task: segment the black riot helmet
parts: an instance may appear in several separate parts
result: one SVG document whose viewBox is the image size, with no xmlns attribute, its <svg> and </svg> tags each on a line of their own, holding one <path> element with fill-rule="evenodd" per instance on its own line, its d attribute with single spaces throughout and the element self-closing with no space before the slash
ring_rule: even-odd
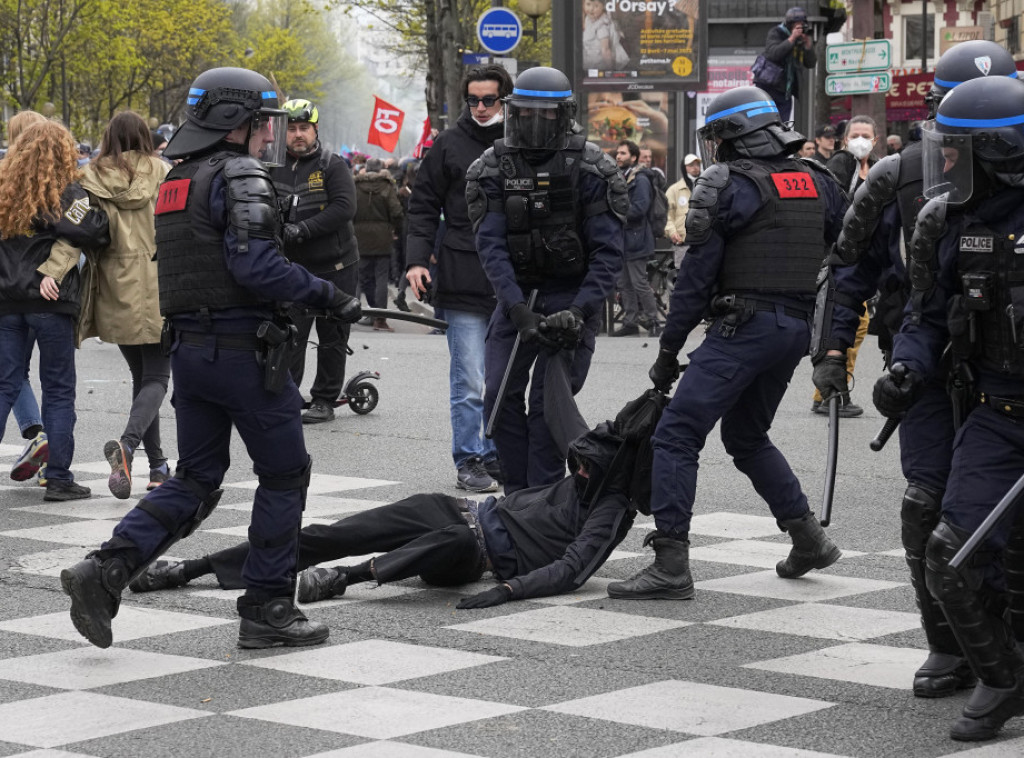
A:
<svg viewBox="0 0 1024 758">
<path fill-rule="evenodd" d="M 1005 76 L 979 78 L 964 82 L 943 98 L 933 122 L 927 122 L 923 130 L 923 170 L 925 197 L 939 197 L 952 204 L 964 203 L 976 193 L 979 183 L 991 183 L 997 175 L 1017 175 L 1024 171 L 1024 83 Z"/>
<path fill-rule="evenodd" d="M 572 130 L 576 107 L 570 82 L 563 72 L 549 67 L 535 67 L 525 71 L 517 78 L 511 95 L 506 102 L 505 127 L 505 143 L 510 147 L 534 153 L 544 153 L 565 148 Z"/>
<path fill-rule="evenodd" d="M 763 158 L 794 154 L 804 145 L 805 137 L 781 123 L 778 109 L 772 98 L 762 89 L 752 86 L 745 86 L 732 89 L 714 98 L 709 105 L 704 126 L 699 129 L 700 144 L 704 165 L 711 165 L 720 156 L 724 159 L 739 157 Z"/>
<path fill-rule="evenodd" d="M 984 77 L 999 77 L 1018 78 L 1014 59 L 1008 51 L 994 42 L 986 40 L 972 40 L 957 44 L 941 56 L 936 64 L 933 83 L 925 101 L 929 109 L 929 118 L 934 118 L 937 109 L 944 96 L 960 84 L 973 79 Z"/>
<path fill-rule="evenodd" d="M 287 114 L 279 109 L 276 90 L 267 78 L 253 71 L 240 68 L 225 67 L 206 70 L 192 82 L 186 101 L 186 120 L 173 135 L 163 153 L 166 158 L 182 158 L 199 153 L 219 143 L 228 133 L 241 126 L 249 124 L 249 152 L 268 165 L 283 165 Z"/>
</svg>

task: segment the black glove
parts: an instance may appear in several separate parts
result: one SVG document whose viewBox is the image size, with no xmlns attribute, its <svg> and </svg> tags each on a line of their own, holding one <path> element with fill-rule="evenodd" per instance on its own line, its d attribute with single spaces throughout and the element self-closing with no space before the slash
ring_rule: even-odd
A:
<svg viewBox="0 0 1024 758">
<path fill-rule="evenodd" d="M 335 287 L 334 294 L 330 308 L 331 314 L 333 317 L 345 323 L 353 323 L 360 320 L 362 316 L 361 304 L 359 299 L 350 295 Z"/>
<path fill-rule="evenodd" d="M 846 396 L 849 392 L 845 355 L 827 355 L 813 368 L 812 380 L 825 402 L 837 394 Z"/>
<path fill-rule="evenodd" d="M 574 349 L 579 343 L 582 337 L 583 317 L 582 311 L 574 306 L 567 310 L 560 311 L 545 317 L 540 324 L 539 328 L 544 335 L 564 349 Z"/>
<path fill-rule="evenodd" d="M 523 343 L 527 344 L 536 341 L 548 346 L 557 347 L 555 343 L 542 334 L 540 330 L 544 317 L 540 314 L 534 312 L 524 303 L 518 303 L 509 310 L 509 316 L 516 327 Z"/>
<path fill-rule="evenodd" d="M 296 224 L 285 224 L 283 231 L 283 238 L 285 243 L 291 245 L 296 244 L 300 244 L 308 238 L 308 229 L 304 222 L 300 222 Z"/>
<path fill-rule="evenodd" d="M 902 363 L 896 363 L 889 373 L 878 379 L 873 390 L 873 402 L 878 411 L 883 415 L 889 418 L 902 418 L 917 399 L 923 390 L 923 381 L 918 373 L 908 370 Z"/>
<path fill-rule="evenodd" d="M 659 352 L 657 359 L 649 371 L 649 376 L 655 388 L 664 393 L 668 393 L 671 389 L 672 385 L 680 376 L 680 368 L 676 353 L 662 348 Z"/>
<path fill-rule="evenodd" d="M 463 598 L 456 606 L 457 609 L 476 609 L 492 607 L 509 602 L 512 598 L 512 594 L 510 588 L 503 583 L 493 588 L 467 598 Z"/>
</svg>

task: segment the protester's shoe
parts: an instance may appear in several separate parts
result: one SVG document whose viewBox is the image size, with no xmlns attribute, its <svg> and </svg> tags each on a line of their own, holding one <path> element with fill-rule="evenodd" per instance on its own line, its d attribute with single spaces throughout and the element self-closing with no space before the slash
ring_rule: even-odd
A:
<svg viewBox="0 0 1024 758">
<path fill-rule="evenodd" d="M 919 669 L 914 673 L 913 692 L 917 698 L 942 698 L 950 696 L 961 690 L 975 686 L 977 679 L 966 660 L 961 656 L 932 651 Z"/>
<path fill-rule="evenodd" d="M 91 556 L 68 569 L 64 569 L 60 575 L 62 589 L 72 600 L 70 615 L 76 630 L 92 644 L 101 648 L 108 648 L 112 643 L 111 620 L 117 615 L 122 591 L 128 579 L 129 572 L 124 560 L 113 558 L 101 561 L 97 556 Z"/>
<path fill-rule="evenodd" d="M 44 495 L 44 501 L 58 502 L 82 499 L 88 499 L 91 495 L 91 490 L 87 487 L 78 484 L 72 480 L 51 480 L 46 481 L 46 491 Z"/>
<path fill-rule="evenodd" d="M 827 405 L 823 410 L 823 405 L 822 401 L 818 400 L 812 400 L 811 412 L 818 414 L 827 413 Z"/>
<path fill-rule="evenodd" d="M 431 328 L 428 332 L 429 335 L 444 335 L 445 331 L 439 328 Z"/>
<path fill-rule="evenodd" d="M 47 465 L 45 462 L 40 468 L 37 475 L 37 480 L 38 486 L 42 487 L 46 487 L 48 483 L 47 472 Z"/>
<path fill-rule="evenodd" d="M 395 332 L 394 328 L 390 326 L 385 318 L 375 318 L 373 322 L 373 331 Z"/>
<path fill-rule="evenodd" d="M 482 460 L 476 456 L 472 456 L 457 471 L 456 488 L 472 492 L 483 493 L 498 491 L 498 482 L 493 479 L 487 471 Z"/>
<path fill-rule="evenodd" d="M 277 597 L 263 602 L 247 596 L 241 596 L 237 602 L 237 609 L 241 618 L 239 630 L 238 647 L 249 649 L 259 649 L 282 646 L 289 647 L 300 647 L 321 644 L 329 638 L 329 630 L 326 625 L 309 621 L 303 613 L 296 608 L 291 597 Z"/>
<path fill-rule="evenodd" d="M 299 574 L 297 596 L 299 602 L 305 604 L 342 596 L 346 591 L 348 580 L 347 572 L 339 568 L 309 568 Z"/>
<path fill-rule="evenodd" d="M 393 300 L 394 304 L 398 310 L 406 313 L 411 312 L 411 308 L 408 305 L 405 292 L 403 291 L 398 294 Z"/>
<path fill-rule="evenodd" d="M 616 337 L 639 335 L 639 327 L 635 324 L 626 324 L 615 330 L 611 334 L 611 336 Z"/>
<path fill-rule="evenodd" d="M 150 470 L 149 482 L 147 486 L 147 491 L 152 491 L 167 481 L 170 477 L 170 473 L 167 464 L 165 464 L 159 468 L 151 469 Z"/>
<path fill-rule="evenodd" d="M 838 415 L 843 418 L 852 418 L 862 416 L 864 411 L 862 407 L 853 403 L 850 398 L 849 394 L 845 394 L 841 396 L 841 400 L 838 412 Z"/>
<path fill-rule="evenodd" d="M 184 562 L 174 561 L 158 560 L 128 584 L 129 588 L 133 593 L 143 593 L 184 586 L 189 582 L 184 576 Z"/>
<path fill-rule="evenodd" d="M 484 467 L 487 474 L 499 484 L 503 484 L 505 479 L 505 475 L 499 458 L 494 458 L 489 460 L 484 461 Z"/>
<path fill-rule="evenodd" d="M 694 586 L 688 563 L 689 541 L 672 539 L 659 531 L 652 531 L 645 537 L 644 546 L 651 544 L 655 552 L 655 561 L 628 580 L 609 584 L 607 590 L 609 598 L 630 600 L 665 599 L 684 600 L 694 597 Z"/>
<path fill-rule="evenodd" d="M 302 424 L 313 424 L 331 421 L 335 418 L 335 413 L 333 408 L 327 401 L 317 398 L 312 401 L 310 408 L 306 412 L 302 414 Z"/>
<path fill-rule="evenodd" d="M 39 432 L 33 439 L 29 441 L 12 468 L 10 478 L 15 481 L 23 481 L 27 480 L 37 473 L 48 460 L 49 453 L 48 440 L 45 432 Z"/>
<path fill-rule="evenodd" d="M 131 470 L 133 455 L 119 440 L 111 440 L 104 444 L 104 455 L 111 468 L 111 473 L 108 478 L 108 486 L 112 494 L 118 499 L 128 499 L 131 494 Z"/>
<path fill-rule="evenodd" d="M 370 327 L 373 325 L 373 318 L 367 316 L 359 320 L 357 324 L 361 326 Z"/>
<path fill-rule="evenodd" d="M 777 563 L 776 568 L 777 574 L 783 578 L 798 578 L 813 569 L 823 569 L 838 561 L 842 554 L 840 550 L 825 533 L 813 512 L 808 512 L 799 518 L 779 521 L 780 528 L 789 533 L 793 546 L 787 558 Z"/>
</svg>

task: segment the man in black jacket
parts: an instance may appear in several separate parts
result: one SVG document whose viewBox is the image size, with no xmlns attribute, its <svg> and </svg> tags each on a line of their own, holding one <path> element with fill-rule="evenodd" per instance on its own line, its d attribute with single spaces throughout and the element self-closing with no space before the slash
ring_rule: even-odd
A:
<svg viewBox="0 0 1024 758">
<path fill-rule="evenodd" d="M 493 65 L 468 71 L 461 86 L 467 107 L 454 125 L 440 134 L 423 160 L 409 200 L 407 223 L 407 278 L 415 295 L 422 300 L 428 286 L 433 287 L 432 304 L 444 311 L 450 355 L 450 392 L 453 458 L 457 472 L 456 487 L 473 492 L 495 492 L 501 475 L 495 445 L 484 436 L 484 341 L 489 317 L 497 304 L 493 290 L 480 262 L 465 199 L 465 170 L 504 133 L 502 100 L 512 92 L 511 78 L 502 66 Z M 437 250 L 436 282 L 428 272 L 443 211 L 445 230 Z"/>
<path fill-rule="evenodd" d="M 772 98 L 778 108 L 780 120 L 784 123 L 790 119 L 793 97 L 800 97 L 800 86 L 801 68 L 813 69 L 817 63 L 811 26 L 807 19 L 807 13 L 803 8 L 794 7 L 787 10 L 783 22 L 768 31 L 763 57 L 774 66 L 755 76 L 754 85 L 766 91 Z"/>
<path fill-rule="evenodd" d="M 288 113 L 287 160 L 284 166 L 271 169 L 271 176 L 279 197 L 285 199 L 284 253 L 289 260 L 302 266 L 314 275 L 331 282 L 343 292 L 354 294 L 357 289 L 357 264 L 359 256 L 352 225 L 356 208 L 354 183 L 347 163 L 339 157 L 323 150 L 318 138 L 318 108 L 309 100 L 293 99 L 284 103 L 282 109 Z M 334 404 L 342 390 L 346 364 L 346 349 L 351 326 L 334 319 L 316 318 L 318 341 L 316 376 L 311 391 L 311 406 L 301 419 L 306 424 L 327 422 L 334 418 Z M 299 342 L 306 345 L 314 320 L 296 307 L 290 314 L 299 331 Z M 290 370 L 296 386 L 301 386 L 306 352 L 304 348 L 294 356 Z"/>
</svg>

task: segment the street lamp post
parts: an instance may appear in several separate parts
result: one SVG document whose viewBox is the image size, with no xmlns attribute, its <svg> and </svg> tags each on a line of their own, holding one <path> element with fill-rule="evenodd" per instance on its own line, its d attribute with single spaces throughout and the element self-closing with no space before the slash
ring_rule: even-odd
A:
<svg viewBox="0 0 1024 758">
<path fill-rule="evenodd" d="M 531 18 L 532 29 L 526 33 L 530 35 L 535 43 L 537 40 L 537 19 L 546 14 L 551 10 L 551 0 L 520 0 L 518 9 Z"/>
</svg>

